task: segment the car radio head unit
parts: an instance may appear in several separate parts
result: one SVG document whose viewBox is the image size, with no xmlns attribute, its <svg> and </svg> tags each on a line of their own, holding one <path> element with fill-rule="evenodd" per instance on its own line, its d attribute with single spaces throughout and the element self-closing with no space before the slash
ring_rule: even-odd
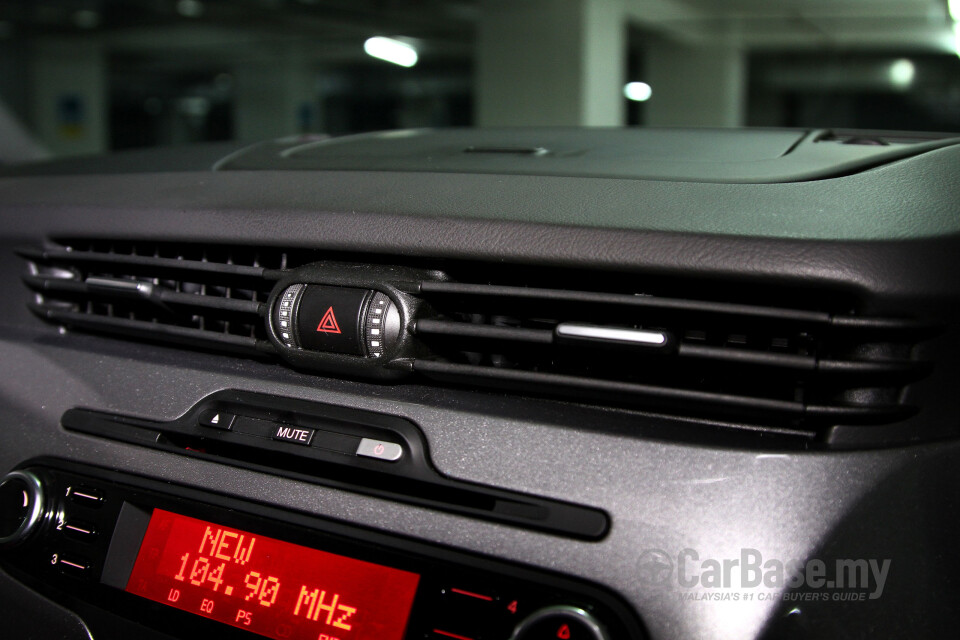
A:
<svg viewBox="0 0 960 640">
<path fill-rule="evenodd" d="M 144 624 L 163 634 L 160 638 L 181 637 L 186 627 L 191 637 L 216 637 L 226 640 L 265 637 L 275 640 L 442 640 L 637 639 L 644 636 L 638 621 L 618 597 L 583 581 L 240 500 L 59 460 L 36 460 L 0 479 L 0 566 L 57 601 L 88 606 L 85 619 L 96 636 L 98 625 L 117 625 L 117 618 Z"/>
</svg>

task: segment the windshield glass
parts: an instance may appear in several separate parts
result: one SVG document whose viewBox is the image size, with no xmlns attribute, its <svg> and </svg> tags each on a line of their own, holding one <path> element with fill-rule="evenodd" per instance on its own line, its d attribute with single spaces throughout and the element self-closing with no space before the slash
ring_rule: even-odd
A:
<svg viewBox="0 0 960 640">
<path fill-rule="evenodd" d="M 479 126 L 653 126 L 846 128 L 960 132 L 960 0 L 356 0 L 0 0 L 0 162 L 217 141 L 251 142 L 303 133 L 337 135 L 396 128 Z"/>
</svg>

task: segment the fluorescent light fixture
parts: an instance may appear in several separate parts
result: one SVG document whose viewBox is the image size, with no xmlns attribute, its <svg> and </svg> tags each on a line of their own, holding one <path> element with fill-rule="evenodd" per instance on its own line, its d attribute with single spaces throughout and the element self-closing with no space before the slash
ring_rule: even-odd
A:
<svg viewBox="0 0 960 640">
<path fill-rule="evenodd" d="M 898 88 L 907 88 L 913 83 L 916 71 L 915 66 L 909 59 L 899 59 L 891 64 L 889 70 L 889 76 L 891 84 Z"/>
<path fill-rule="evenodd" d="M 956 22 L 960 22 L 960 0 L 948 0 L 948 6 L 950 17 Z"/>
<path fill-rule="evenodd" d="M 74 24 L 78 27 L 84 29 L 93 29 L 100 25 L 101 21 L 101 17 L 99 13 L 90 9 L 79 9 L 72 16 Z"/>
<path fill-rule="evenodd" d="M 179 14 L 185 17 L 192 18 L 200 17 L 204 12 L 205 8 L 202 2 L 198 0 L 179 0 L 176 4 L 176 9 Z"/>
<path fill-rule="evenodd" d="M 418 55 L 416 49 L 409 44 L 395 39 L 384 37 L 372 37 L 364 42 L 364 49 L 367 54 L 373 57 L 395 64 L 405 67 L 412 67 L 418 62 Z"/>
<path fill-rule="evenodd" d="M 623 91 L 626 98 L 633 101 L 643 102 L 649 100 L 652 95 L 652 89 L 649 84 L 642 82 L 630 82 L 625 85 Z"/>
</svg>

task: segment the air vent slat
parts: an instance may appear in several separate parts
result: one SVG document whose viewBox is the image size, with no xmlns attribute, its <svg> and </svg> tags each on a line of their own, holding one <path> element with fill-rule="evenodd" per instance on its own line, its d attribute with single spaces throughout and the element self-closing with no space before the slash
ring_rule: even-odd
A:
<svg viewBox="0 0 960 640">
<path fill-rule="evenodd" d="M 875 425 L 886 424 L 902 420 L 914 415 L 918 412 L 918 408 L 910 405 L 886 404 L 875 404 L 873 405 L 832 405 L 828 406 L 814 405 L 807 405 L 804 410 L 808 418 L 825 422 L 839 422 L 844 424 L 867 425 Z"/>
<path fill-rule="evenodd" d="M 571 391 L 590 392 L 616 397 L 639 397 L 654 404 L 658 402 L 665 404 L 690 403 L 705 407 L 737 409 L 746 408 L 766 413 L 799 418 L 803 416 L 805 407 L 803 403 L 707 392 L 566 375 L 526 371 L 418 359 L 413 362 L 414 371 L 439 379 L 466 379 L 489 384 L 504 382 L 529 390 L 563 393 Z"/>
<path fill-rule="evenodd" d="M 269 277 L 275 273 L 260 267 L 188 259 L 153 257 L 146 256 L 58 249 L 41 249 L 28 248 L 18 250 L 19 256 L 38 262 L 51 263 L 53 262 L 87 266 L 118 268 L 138 272 L 145 270 L 158 274 L 190 272 L 196 274 L 239 277 L 261 279 Z"/>
<path fill-rule="evenodd" d="M 423 335 L 429 334 L 455 337 L 513 341 L 544 345 L 553 344 L 553 334 L 552 330 L 532 329 L 486 325 L 431 319 L 422 319 L 417 321 L 414 332 Z"/>
<path fill-rule="evenodd" d="M 166 289 L 157 289 L 155 296 L 157 301 L 172 305 L 200 310 L 220 311 L 258 316 L 262 304 L 255 301 L 178 292 Z M 34 291 L 89 296 L 105 301 L 138 299 L 138 296 L 121 296 L 117 292 L 90 286 L 88 282 L 82 282 L 60 278 L 47 278 L 27 274 L 22 280 Z M 150 298 L 139 296 L 145 300 Z M 137 283 L 131 279 L 130 283 Z"/>
<path fill-rule="evenodd" d="M 830 326 L 837 330 L 851 330 L 864 337 L 894 333 L 894 332 L 916 340 L 928 338 L 936 335 L 944 329 L 941 323 L 909 318 L 896 318 L 870 317 L 847 315 L 835 315 L 830 318 Z"/>
<path fill-rule="evenodd" d="M 887 378 L 902 381 L 910 381 L 927 375 L 932 371 L 933 365 L 929 362 L 911 360 L 857 361 L 825 360 L 817 362 L 817 370 L 828 375 L 848 377 L 852 379 L 861 379 L 865 378 L 874 379 Z"/>
<path fill-rule="evenodd" d="M 184 345 L 230 352 L 241 355 L 254 356 L 269 353 L 273 348 L 271 344 L 254 338 L 144 321 L 104 316 L 99 316 L 53 308 L 40 304 L 30 304 L 30 309 L 43 319 L 63 324 L 67 326 L 101 332 L 110 332 L 143 339 L 173 342 Z"/>
<path fill-rule="evenodd" d="M 523 299 L 535 301 L 557 301 L 570 304 L 591 305 L 613 305 L 645 309 L 680 312 L 692 312 L 762 319 L 774 319 L 816 325 L 824 325 L 830 323 L 830 315 L 825 313 L 767 307 L 641 295 L 588 292 L 505 286 L 467 284 L 451 282 L 428 281 L 421 283 L 420 292 L 424 294 L 439 294 L 508 299 Z"/>
<path fill-rule="evenodd" d="M 678 347 L 677 355 L 682 358 L 694 358 L 735 364 L 752 365 L 787 369 L 797 371 L 812 371 L 816 369 L 817 363 L 814 357 L 806 355 L 785 354 L 766 351 L 754 351 L 721 347 L 706 346 L 697 344 L 681 343 Z"/>
<path fill-rule="evenodd" d="M 176 306 L 204 310 L 220 311 L 258 316 L 260 312 L 262 304 L 256 301 L 208 296 L 164 290 L 159 294 L 159 298 L 162 302 Z M 255 317 L 250 319 L 255 322 Z"/>
<path fill-rule="evenodd" d="M 546 373 L 524 371 L 417 359 L 413 363 L 413 369 L 426 376 L 443 381 L 467 382 L 490 387 L 510 386 L 522 390 L 571 397 L 588 397 L 661 409 L 674 409 L 682 405 L 684 412 L 695 415 L 713 412 L 730 415 L 748 412 L 755 417 L 764 417 L 782 420 L 840 420 L 848 424 L 870 425 L 887 423 L 905 418 L 917 412 L 914 407 L 894 405 L 852 406 L 830 406 L 806 405 L 801 402 L 779 401 L 765 398 L 707 392 Z"/>
</svg>

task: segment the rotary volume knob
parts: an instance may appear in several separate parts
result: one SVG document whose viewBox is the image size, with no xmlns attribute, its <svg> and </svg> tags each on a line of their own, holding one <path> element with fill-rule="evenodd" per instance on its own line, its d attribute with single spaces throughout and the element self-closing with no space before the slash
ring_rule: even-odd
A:
<svg viewBox="0 0 960 640">
<path fill-rule="evenodd" d="M 42 484 L 36 476 L 27 471 L 14 471 L 9 473 L 0 480 L 0 547 L 9 547 L 25 541 L 37 529 L 43 518 L 44 510 L 44 500 Z"/>
<path fill-rule="evenodd" d="M 589 613 L 579 608 L 572 606 L 553 606 L 536 611 L 524 620 L 515 630 L 511 640 L 609 640 L 603 626 Z"/>
</svg>

